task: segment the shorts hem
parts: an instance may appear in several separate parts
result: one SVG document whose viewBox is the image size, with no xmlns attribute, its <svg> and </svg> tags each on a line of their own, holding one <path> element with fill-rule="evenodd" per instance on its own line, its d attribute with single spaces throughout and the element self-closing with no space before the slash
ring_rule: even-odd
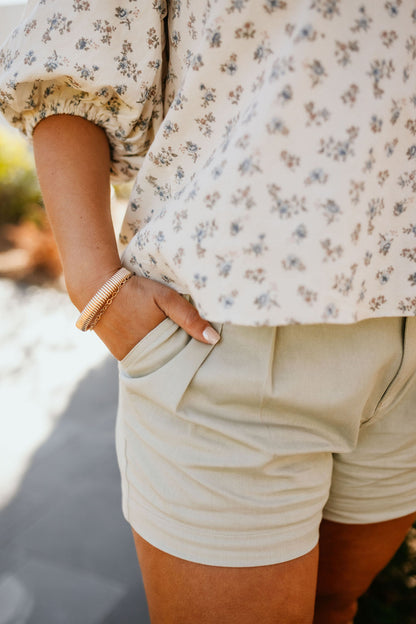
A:
<svg viewBox="0 0 416 624">
<path fill-rule="evenodd" d="M 379 511 L 380 510 L 369 511 L 366 513 L 356 513 L 352 514 L 344 513 L 340 513 L 324 510 L 322 515 L 323 519 L 344 524 L 372 524 L 396 519 L 415 513 L 416 515 L 416 502 L 414 501 L 407 505 L 403 505 L 400 509 L 396 508 Z"/>
<path fill-rule="evenodd" d="M 194 527 L 165 518 L 140 505 L 135 506 L 135 513 L 131 514 L 132 503 L 128 504 L 131 513 L 127 512 L 127 504 L 123 504 L 122 508 L 124 517 L 137 534 L 149 543 L 160 550 L 178 558 L 200 564 L 224 567 L 249 567 L 271 565 L 285 562 L 307 554 L 317 545 L 319 538 L 319 525 L 308 531 L 303 530 L 300 535 L 293 536 L 289 539 L 282 539 L 282 534 L 274 531 L 258 531 L 226 533 L 213 530 L 209 531 L 205 530 L 200 532 Z"/>
</svg>

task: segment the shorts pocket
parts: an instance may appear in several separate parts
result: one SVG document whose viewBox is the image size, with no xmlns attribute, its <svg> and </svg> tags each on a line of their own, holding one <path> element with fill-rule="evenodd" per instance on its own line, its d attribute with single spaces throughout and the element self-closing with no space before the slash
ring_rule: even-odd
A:
<svg viewBox="0 0 416 624">
<path fill-rule="evenodd" d="M 120 397 L 129 402 L 133 412 L 135 397 L 147 400 L 171 410 L 175 409 L 193 377 L 215 346 L 201 342 L 193 338 L 180 327 L 170 319 L 166 319 L 133 348 L 133 350 L 119 363 L 120 383 Z M 223 325 L 212 323 L 220 334 Z"/>
<path fill-rule="evenodd" d="M 149 363 L 146 364 L 147 356 L 159 345 L 163 345 L 176 331 L 179 327 L 171 318 L 167 317 L 140 340 L 119 363 L 120 368 L 127 374 L 133 376 L 140 376 L 149 372 Z"/>
</svg>

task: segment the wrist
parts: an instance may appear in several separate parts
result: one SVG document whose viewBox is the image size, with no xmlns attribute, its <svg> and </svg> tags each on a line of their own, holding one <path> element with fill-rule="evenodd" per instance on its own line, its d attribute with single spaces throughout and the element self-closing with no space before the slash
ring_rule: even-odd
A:
<svg viewBox="0 0 416 624">
<path fill-rule="evenodd" d="M 83 273 L 76 273 L 70 272 L 65 274 L 65 281 L 68 294 L 73 304 L 81 311 L 96 293 L 104 284 L 108 280 L 122 267 L 121 262 L 115 262 L 93 269 L 84 269 Z"/>
<path fill-rule="evenodd" d="M 85 331 L 93 329 L 100 320 L 127 281 L 133 277 L 133 273 L 124 267 L 122 267 L 109 279 L 101 286 L 82 311 L 75 325 L 81 330 Z"/>
</svg>

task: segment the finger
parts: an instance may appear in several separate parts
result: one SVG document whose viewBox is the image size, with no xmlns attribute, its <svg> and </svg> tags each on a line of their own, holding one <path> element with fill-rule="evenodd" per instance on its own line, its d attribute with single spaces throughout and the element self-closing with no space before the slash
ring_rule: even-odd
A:
<svg viewBox="0 0 416 624">
<path fill-rule="evenodd" d="M 220 340 L 220 336 L 216 330 L 211 326 L 209 322 L 201 318 L 196 308 L 183 297 L 171 288 L 162 286 L 158 290 L 154 298 L 156 305 L 169 317 L 186 331 L 189 335 L 202 342 L 210 344 L 215 344 Z"/>
</svg>

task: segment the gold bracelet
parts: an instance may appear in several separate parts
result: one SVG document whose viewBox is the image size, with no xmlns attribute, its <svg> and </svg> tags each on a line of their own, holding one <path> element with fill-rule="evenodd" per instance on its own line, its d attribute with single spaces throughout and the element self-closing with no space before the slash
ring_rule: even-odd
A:
<svg viewBox="0 0 416 624">
<path fill-rule="evenodd" d="M 116 272 L 98 291 L 87 304 L 82 311 L 76 323 L 76 327 L 83 331 L 93 329 L 112 302 L 122 287 L 134 274 L 123 267 Z"/>
</svg>

